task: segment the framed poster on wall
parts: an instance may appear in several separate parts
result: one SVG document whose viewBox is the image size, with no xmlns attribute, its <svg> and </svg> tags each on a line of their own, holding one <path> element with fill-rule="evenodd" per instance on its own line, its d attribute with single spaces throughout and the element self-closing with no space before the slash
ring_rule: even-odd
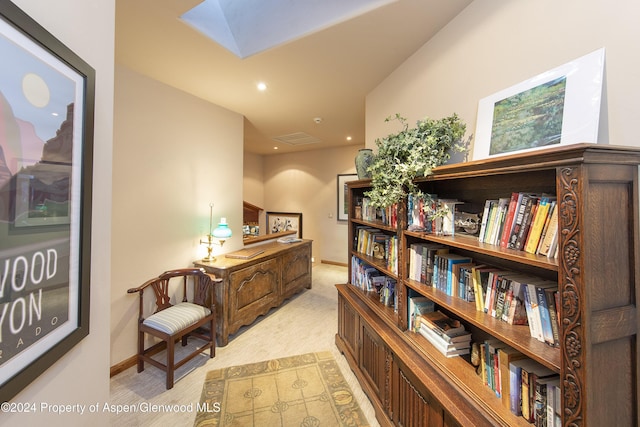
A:
<svg viewBox="0 0 640 427">
<path fill-rule="evenodd" d="M 302 213 L 282 212 L 266 212 L 267 234 L 277 233 L 287 231 L 296 231 L 297 238 L 302 238 Z"/>
<path fill-rule="evenodd" d="M 0 402 L 8 401 L 89 334 L 91 206 L 95 70 L 11 2 L 3 0 L 0 4 L 0 56 L 3 64 L 0 68 L 0 201 Z"/>
</svg>

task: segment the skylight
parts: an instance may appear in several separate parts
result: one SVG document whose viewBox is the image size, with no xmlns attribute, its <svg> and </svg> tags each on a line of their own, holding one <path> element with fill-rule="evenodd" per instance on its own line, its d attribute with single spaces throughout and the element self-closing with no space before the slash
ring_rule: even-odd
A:
<svg viewBox="0 0 640 427">
<path fill-rule="evenodd" d="M 206 0 L 181 16 L 182 20 L 242 59 L 258 53 L 343 22 L 397 0 L 226 0 Z"/>
</svg>

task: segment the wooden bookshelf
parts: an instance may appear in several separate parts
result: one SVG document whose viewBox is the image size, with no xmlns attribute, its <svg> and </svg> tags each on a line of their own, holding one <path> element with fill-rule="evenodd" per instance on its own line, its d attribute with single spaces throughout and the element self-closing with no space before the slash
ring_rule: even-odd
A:
<svg viewBox="0 0 640 427">
<path fill-rule="evenodd" d="M 374 292 L 365 292 L 350 284 L 338 285 L 339 322 L 336 343 L 346 357 L 372 402 L 381 425 L 432 425 L 479 425 L 528 426 L 528 421 L 512 414 L 478 376 L 468 357 L 445 357 L 420 335 L 407 330 L 407 298 L 410 291 L 431 299 L 439 309 L 463 322 L 479 342 L 488 337 L 496 338 L 559 374 L 562 394 L 562 424 L 566 426 L 640 426 L 638 365 L 640 352 L 638 302 L 640 295 L 639 191 L 638 184 L 640 150 L 606 145 L 578 144 L 440 167 L 432 175 L 415 181 L 424 192 L 462 201 L 464 212 L 482 213 L 485 200 L 506 197 L 518 191 L 556 195 L 559 218 L 558 258 L 551 258 L 479 242 L 477 237 L 461 234 L 442 236 L 407 230 L 406 205 L 398 205 L 398 227 L 354 218 L 353 200 L 360 199 L 370 187 L 370 180 L 349 182 L 349 278 L 352 256 L 396 280 L 397 303 L 394 308 L 383 306 Z M 527 325 L 510 325 L 476 309 L 474 304 L 408 278 L 409 246 L 421 242 L 433 242 L 446 246 L 450 251 L 471 257 L 475 261 L 557 282 L 559 295 L 560 348 L 553 347 L 532 338 Z M 398 273 L 390 272 L 385 262 L 354 251 L 355 231 L 360 226 L 374 227 L 398 238 Z"/>
</svg>

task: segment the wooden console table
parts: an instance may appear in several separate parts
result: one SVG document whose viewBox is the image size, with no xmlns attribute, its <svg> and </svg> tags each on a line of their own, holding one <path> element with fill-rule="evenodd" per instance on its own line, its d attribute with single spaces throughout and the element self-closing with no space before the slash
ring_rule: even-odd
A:
<svg viewBox="0 0 640 427">
<path fill-rule="evenodd" d="M 248 259 L 231 258 L 224 255 L 219 255 L 214 262 L 195 261 L 194 266 L 200 267 L 222 279 L 216 286 L 217 340 L 219 346 L 227 345 L 229 335 L 237 332 L 240 327 L 253 323 L 258 316 L 267 314 L 270 309 L 281 305 L 284 301 L 305 288 L 310 289 L 312 285 L 311 262 L 312 240 L 303 240 L 299 242 L 285 244 L 274 242 L 250 247 L 227 255 L 232 256 L 253 251 L 264 251 Z"/>
</svg>

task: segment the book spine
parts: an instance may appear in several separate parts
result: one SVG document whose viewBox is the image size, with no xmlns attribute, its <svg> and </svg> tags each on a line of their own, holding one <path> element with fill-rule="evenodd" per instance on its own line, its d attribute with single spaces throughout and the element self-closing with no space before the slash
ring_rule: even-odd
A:
<svg viewBox="0 0 640 427">
<path fill-rule="evenodd" d="M 540 315 L 543 337 L 543 341 L 552 346 L 554 345 L 554 341 L 552 329 L 545 288 L 538 286 L 536 290 L 537 291 L 538 307 Z"/>
<path fill-rule="evenodd" d="M 554 288 L 545 290 L 546 294 L 546 299 L 548 307 L 549 314 L 552 331 L 553 339 L 553 343 L 549 343 L 555 347 L 559 347 L 559 327 L 558 316 L 556 306 L 556 296 L 557 292 Z"/>
</svg>

